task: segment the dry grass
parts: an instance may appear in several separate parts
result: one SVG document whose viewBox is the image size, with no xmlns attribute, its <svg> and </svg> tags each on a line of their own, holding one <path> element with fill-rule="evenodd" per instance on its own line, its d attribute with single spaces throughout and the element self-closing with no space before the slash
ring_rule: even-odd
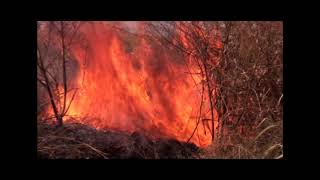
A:
<svg viewBox="0 0 320 180">
<path fill-rule="evenodd" d="M 45 124 L 38 124 L 38 158 L 55 159 L 62 157 L 66 159 L 77 159 L 81 158 L 84 159 L 95 158 L 99 158 L 108 159 L 107 154 L 103 152 L 89 143 L 82 142 L 74 137 L 69 137 L 71 129 L 66 128 L 54 129 L 54 126 L 50 126 Z"/>
<path fill-rule="evenodd" d="M 183 143 L 172 139 L 150 139 L 142 133 L 136 132 L 129 134 L 123 132 L 107 131 L 100 131 L 81 124 L 71 124 L 67 123 L 62 127 L 56 128 L 55 126 L 38 122 L 38 158 L 41 159 L 126 159 L 130 158 L 139 159 L 192 159 L 197 158 L 198 149 L 195 145 Z"/>
<path fill-rule="evenodd" d="M 225 53 L 221 63 L 223 65 L 219 77 L 222 77 L 220 82 L 218 81 L 220 88 L 220 94 L 221 104 L 225 103 L 226 112 L 221 111 L 220 116 L 226 119 L 226 123 L 223 127 L 224 133 L 220 140 L 215 142 L 203 151 L 203 158 L 220 158 L 224 159 L 228 158 L 247 159 L 279 159 L 283 158 L 283 95 L 282 91 L 283 87 L 282 50 L 283 43 L 282 34 L 282 24 L 278 22 L 228 22 L 231 28 L 230 31 L 226 31 L 226 35 L 231 38 L 225 45 Z"/>
<path fill-rule="evenodd" d="M 224 140 L 213 144 L 206 148 L 201 152 L 201 158 L 212 159 L 279 159 L 283 158 L 282 128 L 282 122 L 280 121 L 273 124 L 264 125 L 267 126 L 263 128 L 259 127 L 253 130 L 256 135 L 251 137 L 245 136 L 240 136 L 238 132 L 230 132 L 227 137 L 223 138 Z"/>
</svg>

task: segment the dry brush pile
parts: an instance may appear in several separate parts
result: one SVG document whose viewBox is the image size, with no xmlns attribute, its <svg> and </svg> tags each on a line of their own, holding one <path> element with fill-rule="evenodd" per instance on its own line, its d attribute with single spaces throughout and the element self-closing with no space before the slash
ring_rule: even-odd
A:
<svg viewBox="0 0 320 180">
<path fill-rule="evenodd" d="M 152 139 L 140 132 L 126 133 L 128 132 L 98 130 L 89 126 L 75 122 L 70 122 L 61 127 L 57 127 L 53 124 L 44 122 L 38 122 L 38 131 L 37 154 L 39 159 L 190 159 L 199 158 L 199 148 L 192 144 L 183 143 L 173 139 Z"/>
</svg>

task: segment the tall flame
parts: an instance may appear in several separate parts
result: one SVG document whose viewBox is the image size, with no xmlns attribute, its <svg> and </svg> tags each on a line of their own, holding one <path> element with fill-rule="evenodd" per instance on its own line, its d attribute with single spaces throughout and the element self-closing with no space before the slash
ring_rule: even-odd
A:
<svg viewBox="0 0 320 180">
<path fill-rule="evenodd" d="M 190 76 L 187 72 L 185 62 L 182 56 L 174 55 L 167 53 L 166 49 L 158 45 L 149 43 L 143 39 L 139 40 L 137 45 L 130 51 L 120 34 L 105 24 L 94 23 L 94 24 L 84 26 L 80 29 L 85 35 L 88 42 L 89 48 L 87 52 L 82 49 L 74 47 L 72 51 L 79 64 L 86 64 L 83 68 L 79 68 L 75 79 L 76 85 L 79 89 L 68 111 L 68 116 L 78 116 L 81 122 L 92 126 L 99 129 L 115 129 L 129 132 L 140 131 L 145 133 L 152 137 L 164 137 L 173 138 L 183 141 L 187 141 L 192 134 L 197 124 L 197 119 L 200 103 L 201 96 L 195 84 L 201 83 L 201 78 L 197 75 Z M 205 146 L 211 144 L 211 136 L 207 127 L 204 123 L 199 123 L 199 127 L 190 141 L 199 146 Z M 181 37 L 185 45 L 188 46 L 185 37 Z M 67 101 L 72 100 L 69 94 Z M 195 70 L 197 67 L 190 67 Z"/>
</svg>

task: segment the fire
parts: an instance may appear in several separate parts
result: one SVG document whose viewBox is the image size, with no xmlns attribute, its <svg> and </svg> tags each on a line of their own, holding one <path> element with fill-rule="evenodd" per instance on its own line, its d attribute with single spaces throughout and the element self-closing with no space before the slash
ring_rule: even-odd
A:
<svg viewBox="0 0 320 180">
<path fill-rule="evenodd" d="M 130 132 L 138 131 L 146 133 L 151 137 L 163 137 L 174 138 L 181 141 L 188 141 L 196 126 L 201 96 L 195 83 L 201 83 L 201 79 L 198 75 L 193 75 L 193 79 L 187 72 L 185 62 L 182 56 L 173 56 L 167 52 L 165 48 L 155 43 L 151 44 L 144 39 L 140 39 L 133 49 L 129 50 L 120 33 L 116 31 L 106 24 L 95 24 L 86 25 L 81 28 L 81 32 L 85 34 L 89 47 L 88 51 L 85 53 L 83 49 L 75 47 L 71 50 L 79 64 L 84 65 L 78 71 L 75 81 L 78 88 L 76 95 L 68 111 L 68 116 L 78 116 L 81 122 L 92 126 L 99 129 L 113 129 Z M 211 143 L 210 124 L 199 123 L 199 127 L 190 141 L 199 146 L 206 146 Z M 182 36 L 183 43 L 187 46 L 186 38 Z M 71 95 L 68 95 L 67 103 L 71 101 Z M 195 72 L 197 67 L 191 67 Z M 216 46 L 222 46 L 218 42 Z M 86 63 L 84 61 L 86 55 Z"/>
</svg>

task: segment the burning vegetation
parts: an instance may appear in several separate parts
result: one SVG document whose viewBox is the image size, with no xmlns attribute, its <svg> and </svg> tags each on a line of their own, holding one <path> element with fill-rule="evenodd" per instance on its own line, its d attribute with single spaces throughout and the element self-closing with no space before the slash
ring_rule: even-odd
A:
<svg viewBox="0 0 320 180">
<path fill-rule="evenodd" d="M 43 158 L 203 158 L 282 158 L 282 142 L 282 22 L 136 22 L 61 22 L 37 22 L 38 112 L 38 157 Z"/>
</svg>

